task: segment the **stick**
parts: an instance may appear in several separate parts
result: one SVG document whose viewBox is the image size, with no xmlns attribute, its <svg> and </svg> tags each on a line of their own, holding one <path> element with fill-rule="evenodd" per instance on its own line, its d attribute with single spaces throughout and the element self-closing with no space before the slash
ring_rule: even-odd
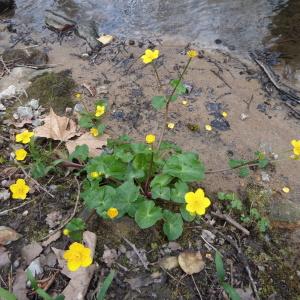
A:
<svg viewBox="0 0 300 300">
<path fill-rule="evenodd" d="M 240 224 L 230 217 L 230 216 L 219 213 L 213 212 L 211 212 L 212 215 L 217 217 L 226 221 L 244 233 L 244 234 L 249 235 L 250 235 L 250 232 Z"/>
<path fill-rule="evenodd" d="M 211 69 L 210 71 L 217 77 L 228 87 L 231 89 L 233 88 L 225 81 L 225 80 L 220 74 L 215 71 Z"/>
<path fill-rule="evenodd" d="M 191 275 L 192 279 L 198 294 L 201 300 L 202 300 L 202 297 L 197 285 L 194 278 L 192 274 Z"/>
<path fill-rule="evenodd" d="M 0 216 L 8 214 L 10 211 L 13 211 L 18 209 L 22 207 L 35 201 L 35 199 L 31 199 L 33 200 L 27 201 L 16 207 L 5 210 L 0 212 Z"/>
<path fill-rule="evenodd" d="M 146 270 L 149 270 L 148 265 L 148 263 L 144 261 L 144 260 L 140 253 L 134 244 L 129 241 L 129 240 L 124 237 L 123 238 L 124 240 L 134 251 L 143 265 Z"/>
<path fill-rule="evenodd" d="M 3 67 L 7 73 L 8 74 L 10 74 L 10 71 L 6 65 L 4 61 L 2 56 L 0 56 L 0 60 L 3 66 Z"/>
<path fill-rule="evenodd" d="M 52 232 L 46 236 L 40 239 L 39 241 L 42 241 L 47 239 L 65 227 L 65 225 L 69 223 L 73 218 L 76 214 L 77 209 L 80 197 L 80 191 L 81 185 L 78 181 L 77 177 L 75 177 L 76 182 L 78 186 L 78 189 L 76 201 L 74 209 L 70 217 L 66 219 L 66 220 L 62 222 L 60 226 Z"/>
</svg>

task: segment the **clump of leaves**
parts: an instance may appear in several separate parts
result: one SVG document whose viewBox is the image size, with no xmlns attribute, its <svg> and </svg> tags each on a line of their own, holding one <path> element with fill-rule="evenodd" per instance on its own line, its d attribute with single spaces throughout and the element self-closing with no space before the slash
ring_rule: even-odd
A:
<svg viewBox="0 0 300 300">
<path fill-rule="evenodd" d="M 86 225 L 83 219 L 79 218 L 73 218 L 65 227 L 64 233 L 65 231 L 69 237 L 74 241 L 81 242 L 82 240 L 83 233 L 86 228 Z"/>
<path fill-rule="evenodd" d="M 189 190 L 189 183 L 204 180 L 204 166 L 197 154 L 190 152 L 184 152 L 174 144 L 163 142 L 160 148 L 143 143 L 136 143 L 127 136 L 123 136 L 115 140 L 108 140 L 107 150 L 99 156 L 89 160 L 85 168 L 88 175 L 84 185 L 84 190 L 81 194 L 88 208 L 95 209 L 98 214 L 106 219 L 112 218 L 108 210 L 112 208 L 117 209 L 118 215 L 113 217 L 119 218 L 127 214 L 134 219 L 140 228 L 144 229 L 153 226 L 161 220 L 163 224 L 163 231 L 167 236 L 169 240 L 176 240 L 183 232 L 183 220 L 190 221 L 194 218 L 186 212 L 184 196 Z M 95 177 L 95 172 L 100 175 Z"/>
</svg>

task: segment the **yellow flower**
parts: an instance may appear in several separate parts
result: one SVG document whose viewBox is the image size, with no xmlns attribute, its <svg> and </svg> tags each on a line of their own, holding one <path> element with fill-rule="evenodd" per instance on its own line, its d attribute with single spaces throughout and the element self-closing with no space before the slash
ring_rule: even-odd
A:
<svg viewBox="0 0 300 300">
<path fill-rule="evenodd" d="M 29 143 L 31 138 L 34 134 L 33 132 L 28 132 L 30 131 L 26 130 L 21 133 L 16 135 L 16 142 L 22 142 L 23 144 L 27 144 Z"/>
<path fill-rule="evenodd" d="M 285 187 L 282 188 L 282 191 L 285 193 L 289 193 L 290 191 L 290 189 L 289 188 L 285 186 Z"/>
<path fill-rule="evenodd" d="M 97 178 L 101 176 L 102 175 L 101 172 L 99 172 L 93 171 L 95 172 L 91 172 L 90 175 L 91 177 L 96 179 Z"/>
<path fill-rule="evenodd" d="M 149 145 L 150 144 L 154 143 L 156 139 L 155 135 L 151 134 L 148 134 L 146 137 L 146 141 Z"/>
<path fill-rule="evenodd" d="M 67 266 L 70 271 L 75 271 L 81 267 L 87 267 L 91 265 L 92 264 L 91 249 L 90 249 L 86 247 L 82 244 L 77 242 L 75 242 L 70 245 L 69 250 L 65 251 L 64 255 L 63 256 L 66 261 L 67 259 Z"/>
<path fill-rule="evenodd" d="M 119 213 L 117 208 L 109 208 L 107 212 L 107 216 L 112 219 L 116 218 L 117 217 Z"/>
<path fill-rule="evenodd" d="M 141 58 L 145 64 L 151 63 L 154 60 L 158 58 L 159 54 L 159 50 L 156 50 L 152 51 L 151 49 L 147 49 L 145 52 L 145 53 Z"/>
<path fill-rule="evenodd" d="M 26 157 L 28 152 L 25 149 L 21 148 L 22 149 L 17 149 L 15 152 L 15 157 L 17 161 L 23 161 Z"/>
<path fill-rule="evenodd" d="M 69 236 L 70 231 L 68 229 L 64 229 L 63 232 L 63 233 L 65 236 Z"/>
<path fill-rule="evenodd" d="M 189 50 L 187 53 L 187 54 L 189 58 L 193 58 L 198 56 L 198 52 L 195 50 Z"/>
<path fill-rule="evenodd" d="M 208 124 L 206 126 L 205 124 L 205 129 L 208 131 L 212 131 L 212 126 Z"/>
<path fill-rule="evenodd" d="M 75 96 L 77 98 L 81 98 L 81 94 L 80 93 L 76 93 Z"/>
<path fill-rule="evenodd" d="M 210 206 L 211 202 L 209 198 L 205 197 L 205 194 L 203 190 L 199 188 L 200 189 L 197 189 L 195 193 L 193 192 L 189 192 L 185 194 L 186 209 L 189 213 L 193 215 L 195 214 L 200 215 L 204 215 L 205 213 L 206 208 Z"/>
<path fill-rule="evenodd" d="M 299 154 L 300 156 L 300 140 L 292 140 L 291 143 L 294 148 L 293 150 L 294 154 L 298 156 Z"/>
<path fill-rule="evenodd" d="M 90 130 L 90 134 L 95 137 L 97 137 L 99 134 L 99 132 L 97 128 L 91 128 Z"/>
<path fill-rule="evenodd" d="M 223 110 L 222 115 L 225 119 L 228 115 L 228 113 L 224 111 Z"/>
<path fill-rule="evenodd" d="M 182 103 L 183 105 L 187 105 L 188 102 L 185 100 L 183 100 Z"/>
<path fill-rule="evenodd" d="M 167 125 L 169 129 L 173 129 L 175 126 L 175 124 L 173 123 L 168 123 Z"/>
<path fill-rule="evenodd" d="M 26 183 L 24 179 L 17 179 L 16 183 L 9 186 L 10 190 L 12 193 L 12 198 L 14 199 L 18 199 L 25 200 L 28 192 L 29 192 L 30 189 L 28 185 L 26 185 Z"/>
<path fill-rule="evenodd" d="M 95 116 L 98 117 L 102 116 L 105 112 L 105 106 L 103 105 L 97 105 L 95 113 Z"/>
</svg>

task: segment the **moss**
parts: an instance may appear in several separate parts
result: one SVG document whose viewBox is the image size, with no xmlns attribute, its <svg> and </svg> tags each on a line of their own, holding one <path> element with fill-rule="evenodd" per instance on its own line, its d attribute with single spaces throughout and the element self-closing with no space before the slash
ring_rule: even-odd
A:
<svg viewBox="0 0 300 300">
<path fill-rule="evenodd" d="M 52 107 L 56 113 L 64 113 L 66 108 L 74 105 L 71 99 L 72 92 L 75 87 L 75 82 L 71 77 L 69 71 L 63 71 L 59 73 L 46 73 L 40 76 L 36 77 L 33 81 L 31 86 L 27 89 L 27 93 L 30 98 L 40 99 L 40 104 L 45 107 Z"/>
</svg>

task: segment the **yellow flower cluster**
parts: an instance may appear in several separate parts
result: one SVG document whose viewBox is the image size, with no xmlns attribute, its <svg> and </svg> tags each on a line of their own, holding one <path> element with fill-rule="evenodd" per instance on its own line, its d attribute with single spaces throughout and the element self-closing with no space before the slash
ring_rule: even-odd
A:
<svg viewBox="0 0 300 300">
<path fill-rule="evenodd" d="M 86 247 L 82 244 L 77 242 L 75 242 L 70 245 L 69 250 L 65 251 L 64 255 L 63 256 L 66 261 L 67 259 L 67 266 L 70 271 L 76 271 L 81 267 L 87 267 L 91 265 L 92 264 L 91 249 L 90 249 Z"/>
<path fill-rule="evenodd" d="M 206 208 L 208 208 L 211 204 L 211 202 L 209 198 L 205 197 L 205 194 L 203 190 L 204 189 L 198 188 L 195 193 L 193 192 L 189 192 L 185 194 L 186 210 L 192 215 L 196 215 L 194 214 L 200 215 L 204 215 L 205 213 Z"/>
<path fill-rule="evenodd" d="M 190 50 L 187 52 L 187 56 L 190 58 L 194 58 L 198 56 L 198 52 L 195 50 Z"/>
<path fill-rule="evenodd" d="M 90 177 L 94 178 L 95 179 L 100 178 L 98 177 L 102 176 L 102 173 L 100 172 L 94 171 L 90 173 Z"/>
<path fill-rule="evenodd" d="M 96 107 L 95 116 L 98 117 L 102 116 L 105 112 L 105 106 L 103 105 L 97 105 Z"/>
<path fill-rule="evenodd" d="M 95 137 L 97 137 L 99 134 L 99 132 L 97 128 L 94 127 L 90 129 L 90 134 Z"/>
</svg>

